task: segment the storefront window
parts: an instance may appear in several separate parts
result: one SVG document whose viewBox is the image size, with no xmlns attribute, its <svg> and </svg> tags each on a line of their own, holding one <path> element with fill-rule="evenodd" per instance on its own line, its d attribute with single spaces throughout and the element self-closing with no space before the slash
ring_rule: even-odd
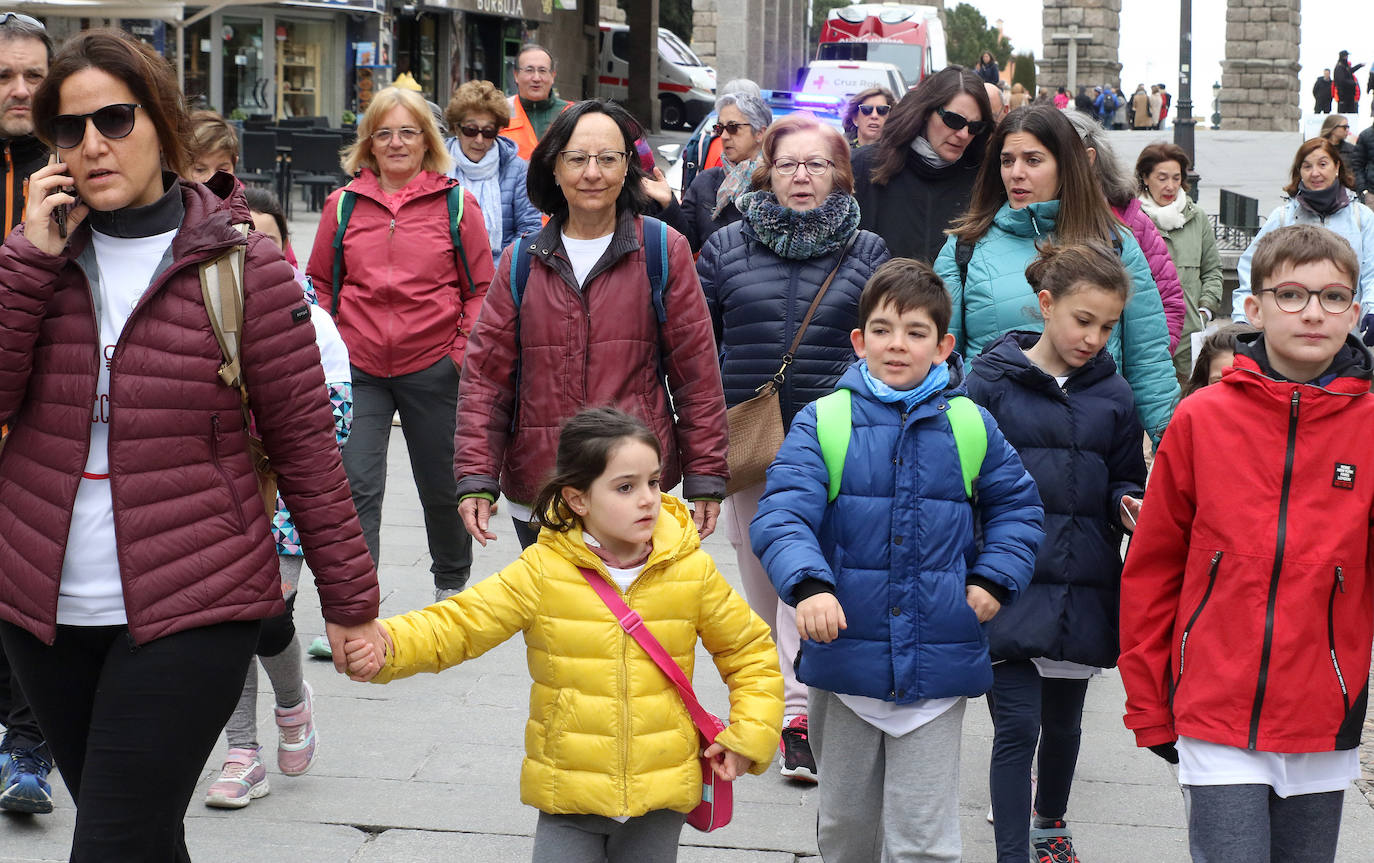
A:
<svg viewBox="0 0 1374 863">
<path fill-rule="evenodd" d="M 184 36 L 186 59 L 184 68 L 185 82 L 184 90 L 189 104 L 196 108 L 207 106 L 211 96 L 210 79 L 211 45 L 210 32 L 211 22 L 207 16 L 186 29 Z"/>
<path fill-rule="evenodd" d="M 263 67 L 263 23 L 261 19 L 240 18 L 224 16 L 221 30 L 223 61 L 223 113 L 229 117 L 237 110 L 244 116 L 272 113 L 272 106 L 269 101 L 273 78 Z"/>
<path fill-rule="evenodd" d="M 277 18 L 276 31 L 276 114 L 279 118 L 325 116 L 332 99 L 334 82 L 322 72 L 329 67 L 330 57 L 326 56 L 333 44 L 333 22 L 322 20 L 292 19 Z M 330 125 L 335 124 L 332 117 Z"/>
</svg>

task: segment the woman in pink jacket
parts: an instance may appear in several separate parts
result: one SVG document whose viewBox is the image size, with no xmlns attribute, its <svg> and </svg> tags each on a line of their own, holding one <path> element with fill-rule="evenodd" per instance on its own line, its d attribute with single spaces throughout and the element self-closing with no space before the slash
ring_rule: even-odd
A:
<svg viewBox="0 0 1374 863">
<path fill-rule="evenodd" d="M 149 47 L 116 30 L 78 33 L 62 47 L 31 103 L 36 133 L 60 155 L 31 176 L 24 223 L 0 245 L 0 423 L 12 428 L 0 457 L 0 640 L 77 808 L 72 861 L 188 861 L 182 820 L 203 767 L 241 692 L 262 620 L 284 612 L 275 546 L 249 451 L 240 389 L 220 380 L 225 361 L 202 296 L 200 267 L 243 248 L 248 208 L 225 174 L 204 185 L 176 179 L 188 166 L 189 122 L 172 68 Z M 243 322 L 238 357 L 257 431 L 279 477 L 278 489 L 292 512 L 319 592 L 329 640 L 340 648 L 347 637 L 377 639 L 378 584 L 348 494 L 328 404 L 318 397 L 324 378 L 305 299 L 278 247 L 254 232 L 242 253 Z"/>
<path fill-rule="evenodd" d="M 1145 255 L 1158 289 L 1164 309 L 1169 334 L 1171 354 L 1176 348 L 1185 324 L 1186 303 L 1176 268 L 1169 254 L 1168 248 L 1154 223 L 1143 211 L 1135 193 L 1135 187 L 1128 172 L 1123 169 L 1106 139 L 1101 125 L 1094 119 L 1074 110 L 1065 113 L 1071 121 L 1088 151 L 1098 183 L 1118 219 L 1131 230 Z"/>
</svg>

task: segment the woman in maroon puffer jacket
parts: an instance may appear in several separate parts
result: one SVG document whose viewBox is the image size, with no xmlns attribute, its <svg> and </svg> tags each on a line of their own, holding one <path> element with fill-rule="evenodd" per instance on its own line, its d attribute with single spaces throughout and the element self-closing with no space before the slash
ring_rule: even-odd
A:
<svg viewBox="0 0 1374 863">
<path fill-rule="evenodd" d="M 245 241 L 232 224 L 249 221 L 247 206 L 227 175 L 216 176 L 227 203 L 205 186 L 175 179 L 185 166 L 189 124 L 172 70 L 153 50 L 116 31 L 87 31 L 66 43 L 32 102 L 36 133 L 63 158 L 32 174 L 25 223 L 0 246 L 0 420 L 13 429 L 0 456 L 0 639 L 78 809 L 71 859 L 188 861 L 182 821 L 201 770 L 240 693 L 262 620 L 284 610 L 274 545 L 247 448 L 238 392 L 217 377 L 223 359 L 201 296 L 199 268 Z M 252 411 L 314 571 L 330 639 L 377 638 L 377 579 L 348 494 L 328 406 L 318 397 L 324 382 L 309 316 L 289 265 L 269 239 L 254 233 L 247 241 L 241 362 Z"/>
<path fill-rule="evenodd" d="M 644 228 L 642 179 L 647 175 L 634 153 L 638 124 L 615 103 L 591 100 L 572 105 L 555 120 L 534 152 L 528 175 L 529 198 L 551 218 L 543 230 L 505 249 L 468 346 L 459 395 L 455 455 L 461 515 L 468 532 L 482 543 L 495 538 L 489 524 L 491 502 L 504 491 L 523 547 L 538 537 L 527 508 L 552 469 L 561 423 L 586 407 L 613 406 L 637 416 L 657 433 L 663 453 L 661 488 L 669 490 L 683 480 L 682 496 L 692 502 L 696 526 L 704 538 L 714 529 L 727 478 L 725 405 L 711 322 L 686 238 L 671 229 L 667 233 L 666 321 L 659 325 L 651 298 L 644 246 L 660 242 Z M 528 276 L 518 310 L 511 287 L 512 254 L 529 254 Z"/>
</svg>

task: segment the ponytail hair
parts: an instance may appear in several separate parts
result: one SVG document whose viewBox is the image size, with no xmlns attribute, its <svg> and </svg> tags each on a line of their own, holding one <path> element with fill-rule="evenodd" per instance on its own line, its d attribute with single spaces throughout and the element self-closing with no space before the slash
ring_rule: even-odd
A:
<svg viewBox="0 0 1374 863">
<path fill-rule="evenodd" d="M 560 432 L 553 474 L 537 494 L 532 506 L 535 521 L 541 526 L 559 532 L 566 532 L 581 526 L 581 520 L 568 506 L 562 495 L 563 488 L 568 487 L 584 492 L 604 473 L 614 451 L 627 439 L 640 442 L 652 448 L 658 457 L 662 457 L 661 447 L 656 435 L 642 420 L 615 408 L 601 407 L 582 410 L 564 423 Z"/>
<path fill-rule="evenodd" d="M 1084 283 L 1119 296 L 1123 303 L 1129 299 L 1131 291 L 1131 281 L 1114 248 L 1098 242 L 1084 242 L 1060 245 L 1044 242 L 1038 246 L 1039 254 L 1025 270 L 1025 278 L 1036 293 L 1042 290 L 1048 291 L 1054 300 L 1058 301 L 1076 291 L 1079 285 Z"/>
</svg>

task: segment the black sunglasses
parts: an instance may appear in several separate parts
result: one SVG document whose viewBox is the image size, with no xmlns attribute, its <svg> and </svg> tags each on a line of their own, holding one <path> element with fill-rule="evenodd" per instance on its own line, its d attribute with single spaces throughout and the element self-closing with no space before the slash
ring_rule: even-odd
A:
<svg viewBox="0 0 1374 863">
<path fill-rule="evenodd" d="M 752 128 L 752 123 L 730 122 L 725 124 L 715 123 L 712 128 L 712 133 L 718 137 L 726 132 L 733 136 L 739 134 L 740 128 Z"/>
<path fill-rule="evenodd" d="M 495 139 L 499 134 L 499 130 L 494 127 L 488 127 L 480 128 L 475 125 L 466 125 L 459 128 L 459 132 L 464 136 L 470 138 L 476 138 L 479 134 L 484 138 L 491 140 Z"/>
<path fill-rule="evenodd" d="M 939 107 L 936 112 L 948 128 L 956 132 L 967 127 L 971 135 L 975 137 L 991 129 L 992 125 L 989 121 L 971 121 L 959 114 Z"/>
<path fill-rule="evenodd" d="M 77 146 L 84 140 L 88 118 L 94 124 L 97 131 L 107 139 L 123 139 L 131 133 L 135 125 L 136 109 L 143 107 L 139 104 L 115 103 L 86 114 L 65 114 L 54 117 L 51 122 L 51 128 L 54 146 L 61 149 L 69 149 Z"/>
<path fill-rule="evenodd" d="M 866 116 L 872 115 L 875 111 L 880 116 L 886 116 L 891 110 L 891 105 L 858 105 L 858 111 Z"/>
</svg>

